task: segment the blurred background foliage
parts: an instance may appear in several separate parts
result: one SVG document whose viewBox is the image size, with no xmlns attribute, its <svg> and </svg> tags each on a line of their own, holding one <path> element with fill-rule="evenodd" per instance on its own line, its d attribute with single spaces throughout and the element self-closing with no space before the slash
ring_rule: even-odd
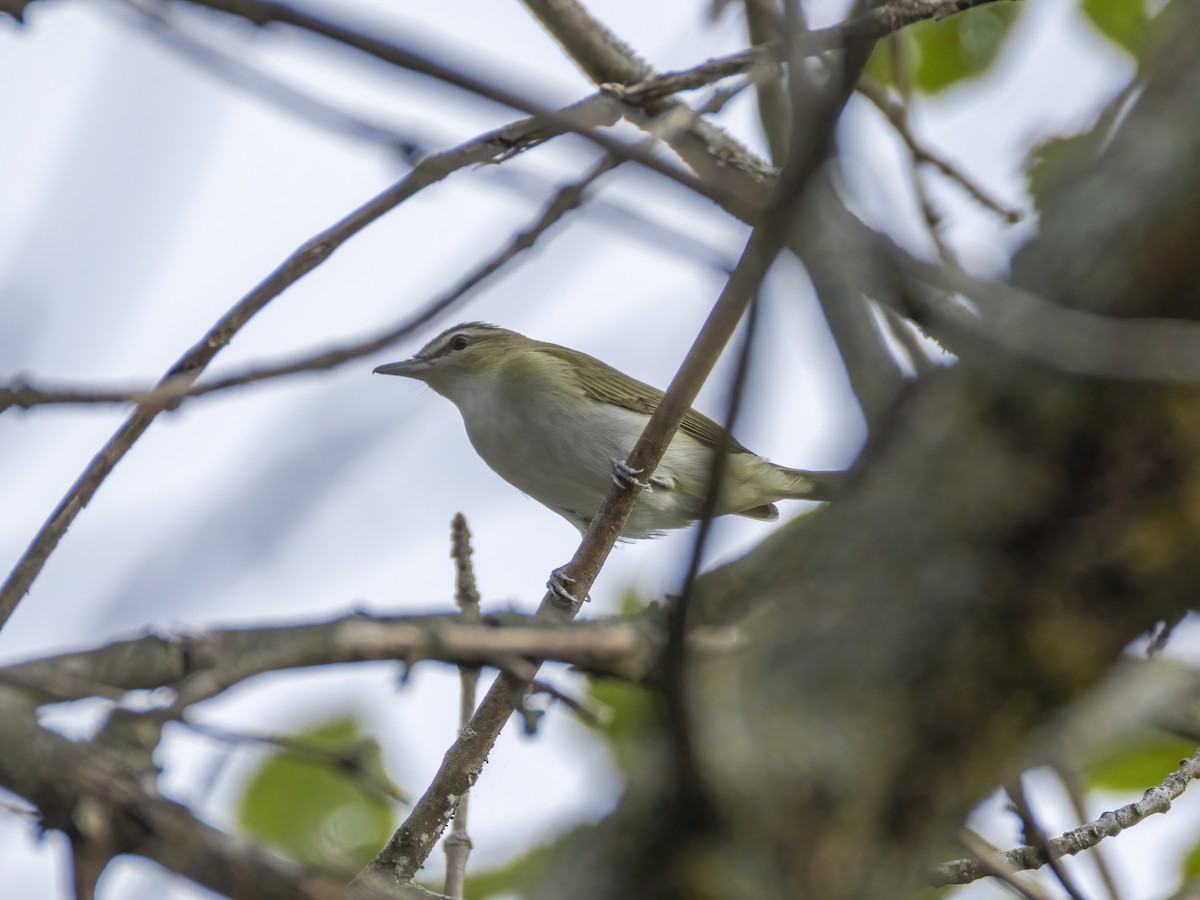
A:
<svg viewBox="0 0 1200 900">
<path fill-rule="evenodd" d="M 384 771 L 379 741 L 364 733 L 360 720 L 355 715 L 338 715 L 310 726 L 282 740 L 288 746 L 264 759 L 248 778 L 236 809 L 237 824 L 248 837 L 298 862 L 349 876 L 359 871 L 387 841 L 399 823 L 396 796 L 401 792 Z"/>
<path fill-rule="evenodd" d="M 912 25 L 881 43 L 868 66 L 868 75 L 881 82 L 896 86 L 896 71 L 893 56 L 897 44 L 901 45 L 909 86 L 922 93 L 934 94 L 984 74 L 996 61 L 1023 9 L 1022 2 L 982 5 L 941 21 L 929 20 Z M 1155 0 L 1079 0 L 1081 13 L 1104 37 L 1136 57 L 1141 53 L 1153 19 L 1166 4 Z"/>
</svg>

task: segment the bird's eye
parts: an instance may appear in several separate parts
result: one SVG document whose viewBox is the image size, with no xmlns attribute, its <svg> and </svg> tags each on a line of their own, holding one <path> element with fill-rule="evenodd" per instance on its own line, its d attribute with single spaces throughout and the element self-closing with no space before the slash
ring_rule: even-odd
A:
<svg viewBox="0 0 1200 900">
<path fill-rule="evenodd" d="M 458 334 L 453 337 L 449 343 L 450 348 L 453 350 L 460 351 L 466 348 L 470 343 L 470 338 L 464 334 Z"/>
</svg>

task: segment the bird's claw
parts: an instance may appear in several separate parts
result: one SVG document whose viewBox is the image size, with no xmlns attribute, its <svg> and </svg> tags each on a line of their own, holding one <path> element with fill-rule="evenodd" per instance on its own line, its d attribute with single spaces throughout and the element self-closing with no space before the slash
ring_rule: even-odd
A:
<svg viewBox="0 0 1200 900">
<path fill-rule="evenodd" d="M 655 480 L 651 478 L 650 483 L 642 482 L 637 477 L 645 470 L 640 468 L 634 469 L 622 460 L 614 459 L 612 463 L 612 480 L 615 485 L 627 490 L 643 490 L 647 493 L 653 493 Z"/>
<path fill-rule="evenodd" d="M 570 587 L 577 580 L 565 574 L 566 564 L 554 569 L 546 584 L 547 589 L 558 598 L 577 608 L 583 604 L 571 591 Z M 583 601 L 589 601 L 591 596 L 585 596 Z"/>
</svg>

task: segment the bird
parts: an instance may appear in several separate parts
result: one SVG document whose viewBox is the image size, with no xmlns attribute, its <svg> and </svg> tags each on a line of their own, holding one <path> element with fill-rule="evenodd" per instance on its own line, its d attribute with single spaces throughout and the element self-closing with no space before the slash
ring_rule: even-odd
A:
<svg viewBox="0 0 1200 900">
<path fill-rule="evenodd" d="M 771 463 L 740 444 L 713 420 L 690 408 L 684 415 L 679 428 L 648 482 L 640 481 L 625 461 L 664 393 L 583 352 L 526 337 L 518 332 L 480 322 L 469 322 L 446 329 L 409 359 L 376 367 L 373 373 L 414 378 L 455 404 L 461 414 L 469 440 L 482 460 L 506 481 L 585 532 L 614 484 L 642 492 L 621 532 L 621 540 L 642 540 L 702 519 L 716 450 L 726 452 L 724 472 L 713 515 L 732 514 L 763 521 L 779 519 L 779 499 L 829 500 L 835 494 L 843 473 L 793 469 Z"/>
</svg>

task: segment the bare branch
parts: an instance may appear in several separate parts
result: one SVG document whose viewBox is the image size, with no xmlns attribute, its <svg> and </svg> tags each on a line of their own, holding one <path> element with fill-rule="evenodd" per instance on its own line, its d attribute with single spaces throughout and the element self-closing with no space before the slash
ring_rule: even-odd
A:
<svg viewBox="0 0 1200 900">
<path fill-rule="evenodd" d="M 1059 767 L 1057 770 L 1060 782 L 1068 795 L 1078 822 L 1088 821 L 1083 794 L 1084 790 L 1076 773 Z M 1117 887 L 1116 882 L 1106 858 L 1106 848 L 1097 844 L 1090 855 L 1090 859 L 1095 865 L 1110 900 L 1121 900 L 1121 893 Z"/>
<path fill-rule="evenodd" d="M 569 132 L 577 134 L 623 160 L 633 161 L 714 201 L 739 207 L 749 216 L 754 214 L 743 199 L 729 194 L 718 184 L 707 183 L 691 173 L 657 157 L 650 150 L 624 143 L 582 122 L 576 117 L 538 103 L 505 88 L 496 86 L 493 79 L 473 75 L 437 62 L 407 48 L 380 40 L 369 35 L 305 13 L 292 7 L 264 0 L 173 0 L 219 10 L 245 19 L 257 25 L 280 23 L 301 29 L 361 51 L 389 64 L 433 78 L 488 100 L 531 115 L 555 134 Z M 606 108 L 615 101 L 600 94 L 576 106 Z"/>
<path fill-rule="evenodd" d="M 302 356 L 292 361 L 252 368 L 198 385 L 167 383 L 151 391 L 88 391 L 84 389 L 37 389 L 22 382 L 0 389 L 0 413 L 11 405 L 26 408 L 46 404 L 98 404 L 134 402 L 144 404 L 176 405 L 185 398 L 203 396 L 269 379 L 332 368 L 389 347 L 457 304 L 529 249 L 570 212 L 579 208 L 585 200 L 587 188 L 618 164 L 607 156 L 578 180 L 561 186 L 533 224 L 519 232 L 492 256 L 446 293 L 434 299 L 383 332 L 347 345 Z"/>
<path fill-rule="evenodd" d="M 1141 800 L 1103 814 L 1099 818 L 1047 842 L 1053 859 L 1075 854 L 1095 846 L 1108 837 L 1114 836 L 1152 815 L 1166 812 L 1192 781 L 1200 778 L 1200 749 L 1189 758 L 1181 761 L 1179 769 L 1167 777 L 1159 786 L 1148 789 Z M 991 873 L 979 862 L 964 859 L 942 864 L 936 869 L 931 882 L 934 886 L 968 883 Z M 1036 869 L 1048 862 L 1039 847 L 1027 846 L 1005 852 L 988 860 L 1016 870 Z"/>
<path fill-rule="evenodd" d="M 643 677 L 658 654 L 661 639 L 653 625 L 617 619 L 575 623 L 571 628 L 513 613 L 484 616 L 479 622 L 465 621 L 461 614 L 380 618 L 352 615 L 320 623 L 272 627 L 220 629 L 189 635 L 167 637 L 149 635 L 88 649 L 0 667 L 0 680 L 29 689 L 45 688 L 58 700 L 102 695 L 101 687 L 111 688 L 110 699 L 120 700 L 122 692 L 172 686 L 177 690 L 177 709 L 201 701 L 258 674 L 286 669 L 376 660 L 438 660 L 452 664 L 491 665 L 495 659 L 532 657 L 568 663 L 582 669 L 632 679 Z"/>
<path fill-rule="evenodd" d="M 123 6 L 134 14 L 136 26 L 157 39 L 184 60 L 190 62 L 203 71 L 292 115 L 347 137 L 369 141 L 389 148 L 414 164 L 430 145 L 430 141 L 337 107 L 297 88 L 225 50 L 217 43 L 203 36 L 200 30 L 187 27 L 175 10 L 160 0 L 121 0 Z"/>
<path fill-rule="evenodd" d="M 406 177 L 300 247 L 261 283 L 233 306 L 161 379 L 157 388 L 172 396 L 186 392 L 222 348 L 252 318 L 284 290 L 324 262 L 345 241 L 390 210 L 427 187 L 466 166 L 505 159 L 516 148 L 523 148 L 546 138 L 546 125 L 527 119 L 422 161 Z M 51 515 L 0 589 L 0 628 L 6 622 L 79 512 L 84 508 L 113 469 L 161 412 L 177 404 L 178 400 L 153 400 L 141 403 L 96 456 Z M 595 115 L 595 104 L 589 109 L 568 109 L 566 118 Z M 0 391 L 0 410 L 6 397 Z"/>
<path fill-rule="evenodd" d="M 1038 851 L 1044 858 L 1057 879 L 1072 900 L 1085 900 L 1059 859 L 1055 857 L 1049 845 L 1048 837 L 1034 816 L 1022 782 L 1019 777 L 1009 791 L 1014 808 L 1021 821 L 1024 834 L 1024 842 Z"/>
<path fill-rule="evenodd" d="M 455 602 L 465 619 L 479 619 L 479 595 L 471 561 L 472 549 L 470 541 L 471 535 L 464 516 L 459 512 L 453 519 L 451 529 L 451 555 L 455 565 Z M 468 831 L 469 791 L 461 797 L 452 820 L 450 833 L 444 842 L 446 858 L 445 895 L 458 899 L 463 896 L 467 863 L 473 845 Z M 467 728 L 475 711 L 479 671 L 478 667 L 460 667 L 460 731 Z"/>
<path fill-rule="evenodd" d="M 1013 225 L 1024 218 L 1020 210 L 1005 205 L 992 197 L 956 166 L 921 143 L 912 131 L 905 105 L 891 97 L 885 87 L 868 78 L 860 79 L 856 90 L 871 102 L 887 119 L 904 142 L 916 163 L 929 165 L 941 172 L 947 178 L 958 185 L 979 204 Z"/>
<path fill-rule="evenodd" d="M 186 728 L 196 733 L 227 744 L 238 745 L 256 745 L 270 748 L 289 757 L 317 763 L 326 766 L 350 777 L 366 791 L 382 799 L 407 804 L 411 799 L 387 779 L 379 777 L 367 766 L 358 746 L 339 748 L 324 746 L 288 735 L 257 733 L 223 728 L 205 723 L 199 723 L 186 718 L 177 720 Z M 142 714 L 153 718 L 160 712 L 152 710 Z"/>
<path fill-rule="evenodd" d="M 1021 877 L 1016 869 L 995 855 L 993 846 L 976 833 L 964 828 L 959 835 L 961 843 L 965 846 L 981 869 L 1001 882 L 1019 896 L 1028 900 L 1051 900 L 1047 894 L 1035 883 Z"/>
</svg>

